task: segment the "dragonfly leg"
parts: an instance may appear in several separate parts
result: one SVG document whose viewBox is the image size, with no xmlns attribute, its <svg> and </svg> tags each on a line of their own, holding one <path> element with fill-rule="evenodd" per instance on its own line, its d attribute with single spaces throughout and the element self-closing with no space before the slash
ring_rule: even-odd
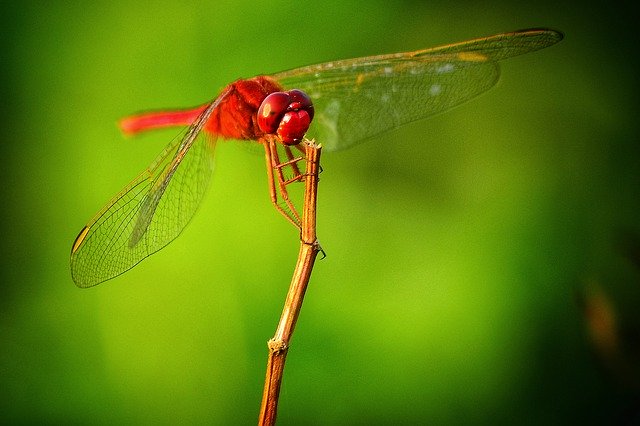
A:
<svg viewBox="0 0 640 426">
<path fill-rule="evenodd" d="M 295 157 L 292 152 L 290 146 L 285 146 L 285 152 L 288 160 L 283 164 L 291 165 L 294 175 L 294 179 L 301 180 L 302 174 L 298 166 L 298 162 L 304 159 L 304 157 Z M 294 145 L 300 149 L 299 144 Z"/>
<path fill-rule="evenodd" d="M 285 203 L 287 209 L 295 223 L 296 223 L 299 228 L 301 223 L 301 218 L 289 196 L 287 186 L 288 184 L 301 180 L 301 175 L 297 167 L 297 162 L 301 159 L 294 159 L 289 148 L 285 146 L 285 150 L 288 160 L 286 161 L 281 161 L 278 151 L 278 143 L 273 139 L 271 145 L 273 167 L 276 172 L 277 181 L 281 196 Z M 284 173 L 285 167 L 290 165 L 294 173 L 293 177 L 286 179 Z"/>
<path fill-rule="evenodd" d="M 271 200 L 277 210 L 290 222 L 299 230 L 301 226 L 301 218 L 288 194 L 287 185 L 293 182 L 300 181 L 301 177 L 299 170 L 296 174 L 297 162 L 304 158 L 291 158 L 287 161 L 281 163 L 277 150 L 277 142 L 273 139 L 269 139 L 264 142 L 270 193 Z M 294 170 L 295 177 L 285 180 L 283 168 L 288 165 L 296 166 Z M 284 207 L 279 199 L 278 192 L 284 202 Z"/>
</svg>

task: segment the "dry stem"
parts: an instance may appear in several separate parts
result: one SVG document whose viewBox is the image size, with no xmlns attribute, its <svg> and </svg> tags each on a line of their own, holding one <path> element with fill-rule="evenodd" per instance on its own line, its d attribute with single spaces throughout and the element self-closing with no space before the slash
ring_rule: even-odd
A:
<svg viewBox="0 0 640 426">
<path fill-rule="evenodd" d="M 259 420 L 259 425 L 274 425 L 276 417 L 278 400 L 289 343 L 301 308 L 304 296 L 317 254 L 321 250 L 316 237 L 316 206 L 319 165 L 321 147 L 310 142 L 305 144 L 305 152 L 307 161 L 305 175 L 305 187 L 301 229 L 301 244 L 298 259 L 282 313 L 275 335 L 268 343 L 269 354 L 264 388 Z"/>
</svg>

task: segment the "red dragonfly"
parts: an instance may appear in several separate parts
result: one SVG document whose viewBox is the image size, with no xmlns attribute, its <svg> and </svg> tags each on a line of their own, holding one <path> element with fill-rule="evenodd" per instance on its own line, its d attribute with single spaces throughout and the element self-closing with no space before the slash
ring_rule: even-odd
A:
<svg viewBox="0 0 640 426">
<path fill-rule="evenodd" d="M 212 101 L 193 109 L 151 112 L 125 118 L 119 123 L 123 132 L 130 134 L 168 126 L 188 126 L 183 136 L 172 141 L 146 169 L 119 193 L 83 228 L 73 244 L 71 252 L 71 273 L 77 287 L 90 287 L 120 275 L 165 246 L 178 236 L 193 216 L 203 197 L 213 169 L 213 153 L 217 138 L 256 141 L 264 146 L 272 202 L 290 222 L 299 227 L 300 218 L 287 193 L 287 185 L 301 180 L 299 162 L 304 161 L 301 145 L 305 133 L 330 151 L 345 149 L 395 127 L 445 111 L 477 96 L 495 85 L 499 78 L 498 61 L 551 46 L 562 39 L 562 33 L 547 29 L 530 29 L 496 35 L 430 49 L 328 62 L 231 83 Z"/>
</svg>

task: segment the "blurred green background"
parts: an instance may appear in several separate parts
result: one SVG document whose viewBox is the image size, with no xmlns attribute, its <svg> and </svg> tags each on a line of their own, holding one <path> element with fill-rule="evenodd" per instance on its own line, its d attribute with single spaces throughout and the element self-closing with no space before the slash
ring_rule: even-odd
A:
<svg viewBox="0 0 640 426">
<path fill-rule="evenodd" d="M 345 152 L 324 153 L 319 198 L 318 235 L 329 256 L 316 265 L 288 359 L 279 412 L 279 424 L 527 424 L 639 422 L 640 282 L 638 241 L 640 196 L 639 112 L 636 14 L 611 2 L 477 2 L 289 2 L 109 2 L 22 2 L 20 7 L 2 6 L 2 295 L 0 303 L 0 415 L 3 423 L 252 424 L 257 420 L 266 360 L 266 343 L 275 330 L 297 254 L 298 236 L 269 203 L 263 159 L 232 143 L 218 144 L 216 174 L 203 206 L 179 239 L 123 276 L 87 291 L 74 287 L 67 262 L 72 241 L 89 218 L 157 155 L 167 142 L 166 136 L 124 140 L 114 123 L 124 115 L 146 109 L 193 106 L 213 98 L 224 85 L 236 79 L 329 60 L 424 48 L 522 28 L 547 26 L 565 31 L 566 39 L 553 48 L 503 62 L 501 82 L 488 93 L 445 114 L 400 128 Z"/>
</svg>

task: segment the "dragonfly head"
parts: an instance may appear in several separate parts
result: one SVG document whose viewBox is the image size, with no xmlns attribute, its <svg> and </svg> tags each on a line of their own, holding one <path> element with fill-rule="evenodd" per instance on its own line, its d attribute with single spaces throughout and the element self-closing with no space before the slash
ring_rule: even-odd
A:
<svg viewBox="0 0 640 426">
<path fill-rule="evenodd" d="M 257 116 L 258 125 L 262 131 L 268 134 L 276 134 L 284 145 L 296 145 L 301 141 L 308 129 L 314 115 L 314 109 L 313 104 L 309 96 L 301 90 L 294 89 L 286 92 L 276 92 L 272 93 L 265 98 L 259 108 Z"/>
</svg>

